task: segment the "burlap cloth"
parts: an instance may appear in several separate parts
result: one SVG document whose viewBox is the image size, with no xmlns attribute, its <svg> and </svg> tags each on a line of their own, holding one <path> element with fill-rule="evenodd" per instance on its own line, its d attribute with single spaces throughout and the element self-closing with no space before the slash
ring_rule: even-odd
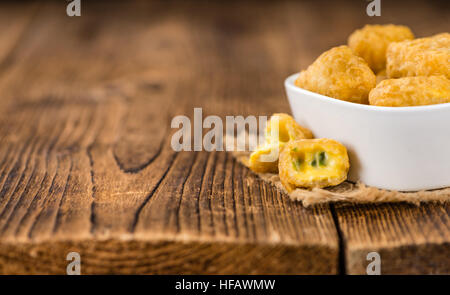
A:
<svg viewBox="0 0 450 295">
<path fill-rule="evenodd" d="M 268 173 L 255 173 L 266 182 L 274 186 L 278 189 L 289 195 L 291 199 L 301 201 L 305 207 L 317 204 L 335 202 L 362 203 L 406 202 L 418 205 L 422 202 L 437 202 L 442 203 L 450 200 L 450 187 L 448 188 L 424 191 L 410 192 L 390 191 L 367 186 L 362 183 L 354 183 L 347 181 L 337 186 L 322 189 L 316 188 L 310 190 L 297 188 L 293 192 L 289 193 L 285 190 L 280 181 L 278 174 Z M 249 152 L 234 152 L 232 153 L 236 160 L 247 167 L 248 167 Z"/>
</svg>

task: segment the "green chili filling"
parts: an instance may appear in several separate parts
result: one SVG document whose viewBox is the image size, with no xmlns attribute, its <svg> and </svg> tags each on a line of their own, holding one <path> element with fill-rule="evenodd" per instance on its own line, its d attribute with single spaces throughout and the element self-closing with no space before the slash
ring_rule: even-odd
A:
<svg viewBox="0 0 450 295">
<path fill-rule="evenodd" d="M 317 153 L 314 156 L 313 162 L 312 160 L 311 165 L 313 167 L 322 166 L 326 166 L 326 161 L 327 157 L 326 153 L 322 151 L 323 152 Z"/>
<path fill-rule="evenodd" d="M 298 170 L 296 171 L 300 170 L 301 165 L 302 163 L 302 159 L 298 158 L 292 161 L 292 162 L 294 170 Z"/>
<path fill-rule="evenodd" d="M 326 166 L 326 153 L 324 152 L 320 152 L 319 155 L 319 165 L 322 166 Z"/>
</svg>

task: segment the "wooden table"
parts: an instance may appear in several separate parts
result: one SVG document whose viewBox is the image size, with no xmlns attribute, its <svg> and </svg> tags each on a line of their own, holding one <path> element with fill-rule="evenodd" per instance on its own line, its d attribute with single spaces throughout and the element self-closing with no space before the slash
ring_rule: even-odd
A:
<svg viewBox="0 0 450 295">
<path fill-rule="evenodd" d="M 282 83 L 286 76 L 308 66 L 322 51 L 345 42 L 350 32 L 366 23 L 399 23 L 409 25 L 419 37 L 449 30 L 449 2 L 383 2 L 382 17 L 369 18 L 365 13 L 366 2 L 313 1 L 301 2 L 236 2 L 166 1 L 156 2 L 138 1 L 134 3 L 82 1 L 82 16 L 69 18 L 65 12 L 67 1 L 20 4 L 2 1 L 0 10 L 0 273 L 66 273 L 66 255 L 73 250 L 81 254 L 81 273 L 220 274 L 365 274 L 367 252 L 376 251 L 381 255 L 381 273 L 450 273 L 450 205 L 426 204 L 418 207 L 405 204 L 366 205 L 328 205 L 306 208 L 264 183 L 225 152 L 174 152 L 170 146 L 170 120 L 177 115 L 193 116 L 193 107 L 203 107 L 203 115 L 269 115 L 275 112 L 289 112 Z"/>
</svg>

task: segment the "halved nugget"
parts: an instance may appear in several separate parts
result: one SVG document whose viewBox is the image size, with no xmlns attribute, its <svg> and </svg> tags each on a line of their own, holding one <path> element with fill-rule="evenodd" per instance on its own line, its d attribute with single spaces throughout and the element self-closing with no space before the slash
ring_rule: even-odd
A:
<svg viewBox="0 0 450 295">
<path fill-rule="evenodd" d="M 280 179 L 283 185 L 289 192 L 297 187 L 308 188 L 320 187 L 319 188 L 337 185 L 346 180 L 350 165 L 347 150 L 341 143 L 331 139 L 304 139 L 292 141 L 286 144 L 280 155 L 279 164 L 279 171 Z"/>
<path fill-rule="evenodd" d="M 278 158 L 280 152 L 286 143 L 292 140 L 311 138 L 313 137 L 312 132 L 306 128 L 299 125 L 290 115 L 282 113 L 277 113 L 272 115 L 266 127 L 265 144 L 259 147 L 250 155 L 249 164 L 252 171 L 263 173 L 270 172 L 274 173 L 278 172 Z"/>
<path fill-rule="evenodd" d="M 258 147 L 255 151 L 251 153 L 249 160 L 249 166 L 252 171 L 260 173 L 278 173 L 278 161 L 280 150 L 284 147 L 284 143 L 281 142 L 277 144 L 269 144 L 267 143 L 263 145 Z"/>
<path fill-rule="evenodd" d="M 369 91 L 376 85 L 376 77 L 364 59 L 358 56 L 347 46 L 340 46 L 331 49 L 325 52 L 316 59 L 313 64 L 308 67 L 307 70 L 301 72 L 294 84 L 301 88 L 324 95 L 334 98 L 351 102 L 367 104 Z"/>
<path fill-rule="evenodd" d="M 312 138 L 313 136 L 312 132 L 308 129 L 298 124 L 293 117 L 285 113 L 276 113 L 271 116 L 266 127 L 266 136 L 265 138 L 268 143 L 287 142 L 295 139 Z M 278 129 L 278 134 L 276 133 Z"/>
</svg>

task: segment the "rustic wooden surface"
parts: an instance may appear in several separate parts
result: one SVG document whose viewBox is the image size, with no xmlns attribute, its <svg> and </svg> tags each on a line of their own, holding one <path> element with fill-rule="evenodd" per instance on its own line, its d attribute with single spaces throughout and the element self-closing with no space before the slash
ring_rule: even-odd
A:
<svg viewBox="0 0 450 295">
<path fill-rule="evenodd" d="M 78 251 L 81 255 L 82 273 L 206 273 L 214 274 L 253 273 L 323 274 L 328 273 L 365 273 L 367 252 L 378 251 L 382 258 L 382 273 L 450 273 L 450 234 L 449 205 L 430 204 L 417 207 L 403 204 L 374 206 L 327 205 L 308 209 L 292 201 L 260 180 L 225 153 L 189 152 L 175 153 L 170 147 L 170 119 L 181 114 L 192 117 L 194 107 L 203 107 L 203 115 L 268 115 L 274 112 L 289 111 L 282 84 L 286 76 L 306 66 L 319 54 L 330 47 L 345 43 L 348 33 L 366 23 L 392 22 L 410 25 L 419 36 L 449 30 L 449 5 L 444 2 L 407 2 L 410 9 L 405 10 L 403 2 L 383 3 L 383 17 L 370 18 L 365 15 L 365 3 L 337 2 L 225 2 L 209 3 L 197 1 L 162 2 L 83 2 L 82 17 L 68 18 L 65 13 L 66 2 L 0 3 L 0 238 L 0 273 L 65 273 L 67 252 Z"/>
</svg>

